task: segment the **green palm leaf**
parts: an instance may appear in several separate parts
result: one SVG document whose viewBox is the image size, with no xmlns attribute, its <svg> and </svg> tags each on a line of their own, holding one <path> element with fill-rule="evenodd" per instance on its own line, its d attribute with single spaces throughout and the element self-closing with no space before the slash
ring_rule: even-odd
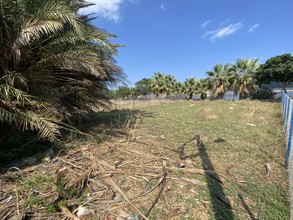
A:
<svg viewBox="0 0 293 220">
<path fill-rule="evenodd" d="M 41 115 L 35 114 L 31 112 L 26 113 L 22 112 L 12 112 L 4 109 L 0 107 L 0 121 L 3 122 L 7 123 L 10 125 L 14 125 L 20 129 L 25 130 L 39 131 L 38 132 L 38 133 L 41 138 L 45 138 L 50 140 L 54 140 L 60 134 L 59 130 L 60 128 L 61 127 L 57 125 L 56 120 L 57 119 L 47 118 Z"/>
</svg>

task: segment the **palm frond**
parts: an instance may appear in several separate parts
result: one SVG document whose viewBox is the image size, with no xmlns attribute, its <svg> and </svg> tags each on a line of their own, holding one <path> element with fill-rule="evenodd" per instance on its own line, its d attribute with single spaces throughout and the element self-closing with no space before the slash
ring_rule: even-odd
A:
<svg viewBox="0 0 293 220">
<path fill-rule="evenodd" d="M 80 17 L 75 13 L 69 9 L 66 5 L 58 3 L 56 1 L 48 0 L 44 3 L 41 3 L 41 5 L 37 5 L 33 15 L 27 18 L 22 22 L 21 26 L 21 30 L 18 38 L 16 39 L 15 44 L 20 46 L 27 45 L 33 40 L 37 40 L 41 39 L 41 37 L 45 36 L 49 36 L 56 33 L 65 28 L 66 24 L 67 25 L 71 26 L 73 31 L 78 34 L 82 33 L 82 28 L 83 24 Z"/>
<path fill-rule="evenodd" d="M 10 125 L 14 125 L 20 129 L 24 130 L 28 130 L 37 131 L 39 135 L 41 138 L 45 138 L 50 140 L 54 140 L 60 134 L 59 131 L 60 127 L 58 126 L 58 122 L 56 119 L 48 118 L 45 117 L 31 112 L 12 112 L 0 107 L 0 120 L 2 123 L 4 122 Z"/>
<path fill-rule="evenodd" d="M 1 84 L 0 87 L 0 100 L 2 100 L 9 103 L 14 102 L 20 103 L 21 105 L 28 104 L 32 104 L 33 100 L 32 101 L 33 97 L 32 96 L 26 93 L 19 89 L 14 88 L 14 87 L 7 84 Z"/>
<path fill-rule="evenodd" d="M 29 45 L 32 40 L 37 40 L 41 38 L 41 37 L 45 35 L 49 35 L 57 32 L 63 29 L 64 25 L 64 24 L 58 21 L 50 20 L 43 21 L 37 20 L 30 20 L 23 24 L 22 29 L 22 30 L 19 36 L 15 41 L 15 45 L 19 47 L 20 46 L 24 46 Z"/>
</svg>

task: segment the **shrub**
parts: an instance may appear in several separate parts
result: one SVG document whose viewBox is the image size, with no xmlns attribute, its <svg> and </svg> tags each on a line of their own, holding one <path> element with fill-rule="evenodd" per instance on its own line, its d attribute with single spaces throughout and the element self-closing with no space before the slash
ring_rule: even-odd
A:
<svg viewBox="0 0 293 220">
<path fill-rule="evenodd" d="M 276 93 L 275 92 L 274 93 L 272 89 L 268 88 L 260 88 L 256 90 L 252 95 L 252 99 L 263 100 L 270 100 L 275 99 L 274 97 Z"/>
</svg>

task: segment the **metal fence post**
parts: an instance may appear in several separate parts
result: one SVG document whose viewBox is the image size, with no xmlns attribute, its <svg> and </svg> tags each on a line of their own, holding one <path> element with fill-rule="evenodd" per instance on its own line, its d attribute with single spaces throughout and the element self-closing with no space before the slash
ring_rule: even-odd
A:
<svg viewBox="0 0 293 220">
<path fill-rule="evenodd" d="M 289 131 L 287 135 L 288 135 L 287 140 L 287 148 L 286 153 L 285 166 L 289 165 L 288 164 L 288 162 L 290 154 L 292 139 L 293 122 L 293 113 L 291 110 L 290 115 L 291 113 L 291 118 L 289 126 Z M 287 107 L 290 108 L 290 105 Z M 292 111 L 292 108 L 291 109 Z"/>
<path fill-rule="evenodd" d="M 291 100 L 289 97 L 286 97 L 285 113 L 284 123 L 285 125 L 285 133 L 287 133 L 288 125 L 288 119 L 290 106 Z"/>
</svg>

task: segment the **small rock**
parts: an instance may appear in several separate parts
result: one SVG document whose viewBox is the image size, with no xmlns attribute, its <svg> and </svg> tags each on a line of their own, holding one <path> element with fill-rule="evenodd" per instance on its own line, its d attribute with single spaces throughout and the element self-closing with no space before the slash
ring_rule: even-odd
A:
<svg viewBox="0 0 293 220">
<path fill-rule="evenodd" d="M 90 214 L 90 210 L 85 207 L 81 206 L 82 207 L 79 207 L 76 215 L 80 218 L 83 218 L 89 214 Z"/>
</svg>

